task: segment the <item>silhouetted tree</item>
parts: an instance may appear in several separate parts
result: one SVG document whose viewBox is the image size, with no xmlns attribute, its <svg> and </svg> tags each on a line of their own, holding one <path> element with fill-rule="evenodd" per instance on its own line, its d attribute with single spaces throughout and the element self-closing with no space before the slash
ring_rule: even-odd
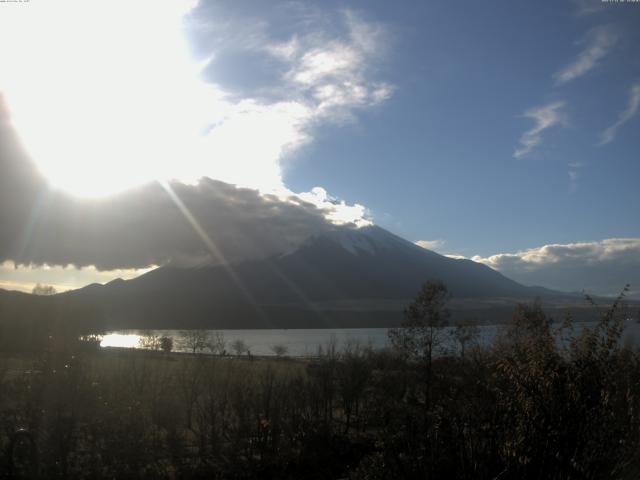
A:
<svg viewBox="0 0 640 480">
<path fill-rule="evenodd" d="M 450 333 L 452 338 L 456 343 L 459 348 L 461 358 L 465 357 L 466 346 L 477 338 L 479 334 L 479 328 L 475 325 L 466 325 L 458 324 Z"/>
<path fill-rule="evenodd" d="M 213 354 L 222 355 L 225 351 L 226 342 L 224 338 L 224 333 L 216 331 L 209 335 L 209 340 L 207 345 L 207 349 Z"/>
<path fill-rule="evenodd" d="M 245 342 L 241 339 L 237 339 L 231 343 L 231 347 L 238 357 L 239 356 L 241 355 L 248 350 L 248 348 Z"/>
<path fill-rule="evenodd" d="M 435 350 L 443 343 L 442 329 L 448 325 L 450 313 L 446 307 L 450 295 L 446 286 L 441 281 L 427 281 L 421 288 L 415 299 L 405 310 L 404 314 L 405 318 L 400 327 L 389 331 L 389 335 L 392 345 L 410 358 L 423 362 L 428 366 L 429 372 L 432 363 Z"/>
<path fill-rule="evenodd" d="M 270 347 L 272 351 L 277 357 L 281 357 L 287 354 L 288 350 L 288 349 L 285 345 L 279 344 L 277 344 Z"/>
<path fill-rule="evenodd" d="M 433 368 L 434 354 L 441 346 L 444 341 L 443 328 L 447 326 L 450 314 L 446 306 L 450 296 L 447 288 L 441 281 L 427 281 L 421 288 L 415 299 L 404 311 L 405 318 L 400 328 L 389 330 L 389 336 L 393 347 L 402 353 L 409 363 L 418 366 L 417 372 L 421 380 L 415 383 L 422 385 L 423 391 L 412 389 L 417 404 L 422 403 L 414 413 L 423 433 L 417 436 L 420 441 L 414 442 L 416 450 L 414 456 L 429 456 L 427 463 L 430 478 L 433 474 L 433 470 L 436 459 L 436 450 L 438 446 L 438 425 L 440 421 L 437 405 L 434 409 L 434 377 Z M 404 424 L 403 428 L 412 429 L 411 425 Z"/>
<path fill-rule="evenodd" d="M 42 296 L 54 295 L 58 292 L 57 291 L 54 286 L 37 283 L 32 290 L 32 294 L 37 295 L 44 295 Z"/>
<path fill-rule="evenodd" d="M 160 348 L 163 352 L 168 354 L 172 351 L 173 347 L 173 338 L 169 336 L 162 336 L 160 339 Z"/>
<path fill-rule="evenodd" d="M 205 349 L 209 348 L 211 341 L 210 335 L 208 331 L 200 329 L 195 329 L 193 330 L 185 330 L 180 332 L 180 338 L 179 342 L 181 347 L 192 352 L 193 354 L 204 351 Z"/>
<path fill-rule="evenodd" d="M 140 338 L 139 342 L 139 346 L 145 349 L 156 350 L 156 351 L 161 349 L 161 337 L 154 334 L 149 334 L 151 335 L 146 335 Z"/>
</svg>

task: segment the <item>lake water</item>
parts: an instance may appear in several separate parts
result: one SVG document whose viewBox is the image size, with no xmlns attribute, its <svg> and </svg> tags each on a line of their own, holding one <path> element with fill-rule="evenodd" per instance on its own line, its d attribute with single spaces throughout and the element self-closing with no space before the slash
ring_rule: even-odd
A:
<svg viewBox="0 0 640 480">
<path fill-rule="evenodd" d="M 211 335 L 218 332 L 223 335 L 227 352 L 232 353 L 231 344 L 237 340 L 242 340 L 252 355 L 275 355 L 272 350 L 272 346 L 279 345 L 286 347 L 288 356 L 302 357 L 317 355 L 319 345 L 324 349 L 331 344 L 335 344 L 338 351 L 348 345 L 358 344 L 363 346 L 370 345 L 374 348 L 383 348 L 388 345 L 387 328 L 372 328 L 370 329 L 268 329 L 246 330 L 210 330 Z M 172 337 L 174 341 L 174 351 L 187 351 L 180 344 L 181 331 L 177 330 L 127 330 L 110 332 L 102 337 L 101 347 L 117 347 L 140 348 L 140 341 L 151 335 Z"/>
<path fill-rule="evenodd" d="M 333 343 L 339 351 L 352 345 L 370 346 L 376 349 L 384 348 L 389 345 L 388 328 L 361 328 L 359 329 L 271 329 L 249 330 L 210 330 L 211 334 L 219 332 L 223 335 L 227 352 L 232 353 L 231 344 L 237 340 L 242 340 L 252 355 L 274 355 L 272 347 L 276 345 L 284 346 L 287 350 L 287 355 L 297 357 L 317 356 L 319 346 L 325 350 Z M 102 338 L 101 347 L 141 348 L 140 340 L 152 335 L 173 337 L 174 343 L 173 351 L 187 351 L 180 343 L 180 330 L 120 330 L 106 333 Z M 623 340 L 640 346 L 640 325 L 635 321 L 626 321 Z M 501 326 L 489 325 L 479 327 L 477 342 L 481 345 L 487 345 L 494 339 Z M 454 341 L 447 341 L 443 347 L 450 350 L 455 348 Z M 594 325 L 590 323 L 576 323 L 576 332 L 584 325 Z M 444 338 L 448 339 L 453 328 L 446 328 Z"/>
</svg>

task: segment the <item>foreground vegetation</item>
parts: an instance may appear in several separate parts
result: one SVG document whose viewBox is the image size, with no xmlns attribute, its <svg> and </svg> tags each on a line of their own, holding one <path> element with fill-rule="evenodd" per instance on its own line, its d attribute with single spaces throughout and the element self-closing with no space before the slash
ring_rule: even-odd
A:
<svg viewBox="0 0 640 480">
<path fill-rule="evenodd" d="M 519 306 L 495 343 L 484 350 L 475 345 L 473 329 L 458 328 L 455 335 L 461 347 L 455 354 L 443 355 L 438 350 L 447 320 L 447 291 L 441 284 L 426 284 L 407 312 L 404 328 L 391 331 L 392 349 L 376 351 L 353 344 L 342 349 L 324 348 L 320 357 L 309 361 L 169 353 L 158 351 L 94 351 L 58 332 L 39 340 L 40 349 L 29 353 L 7 353 L 0 357 L 0 470 L 5 475 L 52 478 L 305 478 L 396 479 L 400 478 L 539 479 L 640 478 L 640 352 L 620 343 L 625 316 L 621 296 L 593 328 L 575 332 L 569 317 L 557 328 L 536 303 Z"/>
</svg>

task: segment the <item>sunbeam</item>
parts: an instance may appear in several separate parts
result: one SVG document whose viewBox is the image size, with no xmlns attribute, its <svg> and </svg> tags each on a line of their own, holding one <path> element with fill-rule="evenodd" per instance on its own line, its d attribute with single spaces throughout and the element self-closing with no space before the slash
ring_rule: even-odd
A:
<svg viewBox="0 0 640 480">
<path fill-rule="evenodd" d="M 236 285 L 240 290 L 247 301 L 259 316 L 265 326 L 272 326 L 268 316 L 256 301 L 253 296 L 236 273 L 232 264 L 226 260 L 224 255 L 205 231 L 195 217 L 186 206 L 172 188 L 169 182 L 163 181 L 159 181 L 162 186 L 193 229 L 204 244 L 214 260 L 222 266 Z"/>
</svg>

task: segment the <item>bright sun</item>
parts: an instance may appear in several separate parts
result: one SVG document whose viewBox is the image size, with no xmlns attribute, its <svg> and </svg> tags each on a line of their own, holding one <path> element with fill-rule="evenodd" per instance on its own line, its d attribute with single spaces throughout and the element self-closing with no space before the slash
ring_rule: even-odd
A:
<svg viewBox="0 0 640 480">
<path fill-rule="evenodd" d="M 185 1 L 172 0 L 152 1 L 111 1 L 63 0 L 5 4 L 0 19 L 0 89 L 5 95 L 13 122 L 25 146 L 44 174 L 53 185 L 78 195 L 95 196 L 107 195 L 150 180 L 177 177 L 182 179 L 197 178 L 196 164 L 201 158 L 205 132 L 213 111 L 221 105 L 217 93 L 197 78 L 199 67 L 191 59 L 182 30 L 182 19 L 190 7 Z"/>
</svg>

